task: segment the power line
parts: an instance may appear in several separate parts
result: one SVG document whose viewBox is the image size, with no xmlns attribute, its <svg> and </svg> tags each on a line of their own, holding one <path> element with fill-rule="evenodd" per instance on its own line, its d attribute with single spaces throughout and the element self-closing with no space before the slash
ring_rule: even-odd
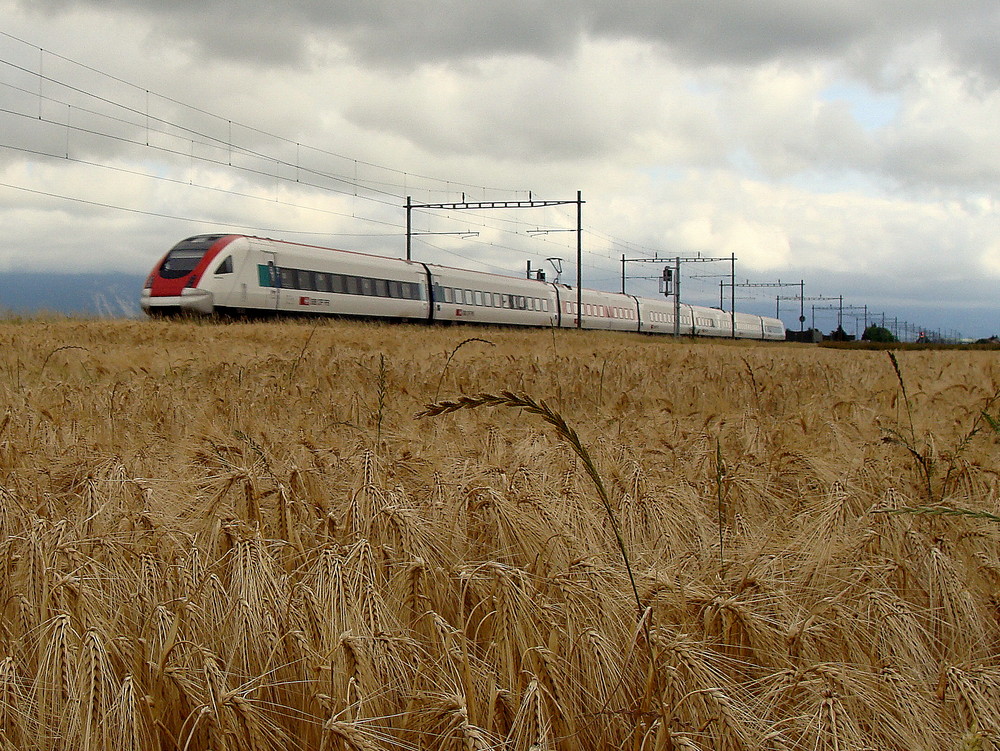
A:
<svg viewBox="0 0 1000 751">
<path fill-rule="evenodd" d="M 150 90 L 80 62 L 34 45 L 2 30 L 0 35 L 39 52 L 38 70 L 1 58 L 0 63 L 38 81 L 38 91 L 8 83 L 1 84 L 38 100 L 38 116 L 10 108 L 0 108 L 0 112 L 66 130 L 66 147 L 63 155 L 6 144 L 0 144 L 14 150 L 61 159 L 94 168 L 109 169 L 179 185 L 189 185 L 251 200 L 269 200 L 253 194 L 199 185 L 184 180 L 106 165 L 70 156 L 70 132 L 155 151 L 166 156 L 239 171 L 255 178 L 267 178 L 401 210 L 402 195 L 391 191 L 415 179 L 432 184 L 416 189 L 427 192 L 453 192 L 463 187 L 477 191 L 509 193 L 527 192 L 470 185 L 405 171 L 310 146 L 231 119 Z M 122 91 L 106 95 L 41 68 L 46 57 L 59 60 L 138 93 L 144 99 L 144 106 L 126 102 Z M 153 99 L 211 119 L 226 129 L 226 138 L 158 114 L 150 108 Z M 10 184 L 6 187 L 104 208 L 194 222 L 202 220 L 68 196 L 53 191 L 33 190 Z M 470 212 L 478 220 L 480 229 L 517 236 L 523 242 L 520 230 L 530 225 L 519 218 L 501 218 Z M 294 146 L 295 160 L 235 142 L 234 130 L 274 141 L 274 146 L 289 153 Z M 353 175 L 317 168 L 303 161 L 303 152 L 349 162 L 354 168 Z M 585 226 L 587 235 L 611 246 L 626 246 L 639 253 L 652 251 Z M 476 245 L 529 256 L 545 257 L 526 246 L 520 247 L 481 240 Z M 126 129 L 122 134 L 94 125 L 87 127 L 71 119 L 74 114 L 87 116 L 99 123 L 113 123 Z M 586 249 L 586 267 L 605 270 L 605 250 Z M 359 176 L 358 165 L 397 176 L 396 183 Z M 67 108 L 65 123 L 46 115 L 42 110 L 42 102 Z M 347 218 L 348 213 L 277 201 L 281 205 Z M 399 229 L 399 224 L 354 213 L 349 218 Z M 57 97 L 42 91 L 43 82 L 72 96 Z M 163 142 L 164 138 L 187 144 L 186 151 Z M 284 229 L 289 234 L 324 234 Z M 542 239 L 551 245 L 565 247 L 549 238 Z M 97 103 L 100 107 L 84 106 L 87 102 Z M 449 251 L 426 244 L 442 252 Z"/>
<path fill-rule="evenodd" d="M 145 94 L 202 115 L 219 120 L 260 135 L 291 145 L 300 146 L 304 145 L 290 139 L 225 117 L 182 101 L 150 90 L 125 79 L 113 75 L 66 56 L 47 50 L 7 32 L 0 31 L 1 35 L 40 53 L 58 59 Z M 365 165 L 399 175 L 404 178 L 409 177 L 456 186 L 455 191 L 464 188 L 502 192 L 527 192 L 507 189 L 461 183 L 450 180 L 408 172 L 372 162 L 358 159 L 316 147 L 306 146 L 312 151 L 332 157 Z M 46 80 L 79 92 L 87 96 L 101 100 L 143 116 L 148 114 L 51 78 L 6 60 L 0 60 L 0 63 L 7 64 L 41 80 Z M 392 185 L 402 189 L 406 189 L 406 183 Z"/>
</svg>

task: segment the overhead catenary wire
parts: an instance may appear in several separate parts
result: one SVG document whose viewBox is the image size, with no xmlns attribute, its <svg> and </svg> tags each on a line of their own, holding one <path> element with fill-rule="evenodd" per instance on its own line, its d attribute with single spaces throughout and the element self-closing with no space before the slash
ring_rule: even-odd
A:
<svg viewBox="0 0 1000 751">
<path fill-rule="evenodd" d="M 76 133 L 162 154 L 176 165 L 179 160 L 238 171 L 251 180 L 270 180 L 365 202 L 379 211 L 342 211 L 305 205 L 300 199 L 270 202 L 331 217 L 349 218 L 378 227 L 402 229 L 402 224 L 385 217 L 385 209 L 401 209 L 402 191 L 417 190 L 425 194 L 463 191 L 520 195 L 528 191 L 477 186 L 397 169 L 295 141 L 153 91 L 89 65 L 32 44 L 9 33 L 0 31 L 1 36 L 38 52 L 37 69 L 0 56 L 0 64 L 38 82 L 35 88 L 4 82 L 0 84 L 38 101 L 37 111 L 5 105 L 0 112 L 66 130 L 66 143 L 61 154 L 2 142 L 0 147 L 60 159 L 85 166 L 214 191 L 247 200 L 270 200 L 253 192 L 209 185 L 194 185 L 195 181 L 98 162 L 71 154 L 69 133 Z M 502 216 L 466 211 L 462 219 L 481 232 L 483 239 L 465 242 L 492 252 L 488 255 L 511 254 L 543 259 L 567 245 L 549 236 L 525 241 L 525 229 L 536 225 L 518 216 Z M 5 181 L 3 186 L 103 208 L 206 224 L 205 218 L 127 206 L 94 196 L 82 198 Z M 585 226 L 583 230 L 599 247 L 584 247 L 584 269 L 607 275 L 614 245 L 627 245 L 634 251 L 656 253 Z M 102 92 L 70 80 L 43 63 L 50 58 L 89 72 L 112 84 L 112 92 Z M 207 119 L 225 130 L 224 135 L 151 110 L 151 102 L 159 101 Z M 458 254 L 439 244 L 421 240 L 423 246 L 498 271 L 511 272 L 516 264 L 489 262 L 468 253 Z M 285 234 L 372 237 L 374 233 L 329 232 L 257 226 L 244 229 Z M 304 153 L 344 161 L 351 168 L 340 173 L 305 162 Z M 238 141 L 233 131 L 274 142 L 270 151 Z M 44 111 L 43 104 L 67 108 L 64 122 Z M 380 179 L 362 174 L 358 166 L 382 172 L 393 179 Z M 450 222 L 447 213 L 427 225 L 427 231 Z M 557 223 L 575 224 L 575 219 L 556 213 L 552 219 Z M 140 103 L 126 101 L 129 90 L 139 97 Z M 70 112 L 77 114 L 77 121 L 70 122 Z M 80 115 L 92 122 L 80 123 Z"/>
</svg>

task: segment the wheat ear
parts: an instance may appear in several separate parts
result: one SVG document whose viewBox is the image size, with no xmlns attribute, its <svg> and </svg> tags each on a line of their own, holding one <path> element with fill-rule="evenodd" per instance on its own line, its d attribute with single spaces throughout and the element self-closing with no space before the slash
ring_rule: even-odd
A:
<svg viewBox="0 0 1000 751">
<path fill-rule="evenodd" d="M 518 408 L 530 414 L 537 415 L 554 428 L 558 436 L 568 444 L 581 460 L 597 491 L 613 530 L 620 553 L 623 559 L 640 616 L 644 609 L 638 591 L 630 561 L 624 541 L 608 492 L 592 458 L 576 432 L 559 413 L 548 406 L 544 400 L 536 401 L 528 395 L 504 390 L 496 394 L 482 393 L 472 396 L 461 395 L 457 400 L 443 400 L 429 405 L 416 415 L 417 419 L 448 414 L 464 409 L 473 409 L 481 407 L 502 407 Z"/>
</svg>

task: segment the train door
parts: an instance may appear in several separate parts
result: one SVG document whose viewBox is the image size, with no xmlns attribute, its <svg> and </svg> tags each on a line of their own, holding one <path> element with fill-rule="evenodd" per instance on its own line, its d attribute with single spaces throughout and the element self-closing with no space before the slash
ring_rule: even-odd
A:
<svg viewBox="0 0 1000 751">
<path fill-rule="evenodd" d="M 239 284 L 233 291 L 233 298 L 229 305 L 235 308 L 250 311 L 259 311 L 276 310 L 278 302 L 278 277 L 277 252 L 267 243 L 256 238 L 245 238 L 248 245 L 247 252 L 233 255 L 242 255 L 243 259 L 237 274 Z"/>
<path fill-rule="evenodd" d="M 279 308 L 281 293 L 281 286 L 280 269 L 277 263 L 277 252 L 258 248 L 257 252 L 250 254 L 249 261 L 251 268 L 250 288 L 246 294 L 246 302 L 243 307 L 251 309 L 275 311 Z"/>
<path fill-rule="evenodd" d="M 266 267 L 269 283 L 269 295 L 267 309 L 272 310 L 278 310 L 281 302 L 281 276 L 279 267 L 277 265 L 277 254 L 273 252 L 267 251 L 264 254 L 266 261 Z"/>
</svg>

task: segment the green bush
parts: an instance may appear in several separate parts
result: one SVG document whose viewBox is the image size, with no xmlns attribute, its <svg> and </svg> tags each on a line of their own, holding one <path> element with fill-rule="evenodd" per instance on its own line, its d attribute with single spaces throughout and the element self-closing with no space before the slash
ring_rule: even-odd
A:
<svg viewBox="0 0 1000 751">
<path fill-rule="evenodd" d="M 890 343 L 898 341 L 889 329 L 874 324 L 867 327 L 861 337 L 863 341 L 868 341 L 884 343 Z"/>
</svg>

